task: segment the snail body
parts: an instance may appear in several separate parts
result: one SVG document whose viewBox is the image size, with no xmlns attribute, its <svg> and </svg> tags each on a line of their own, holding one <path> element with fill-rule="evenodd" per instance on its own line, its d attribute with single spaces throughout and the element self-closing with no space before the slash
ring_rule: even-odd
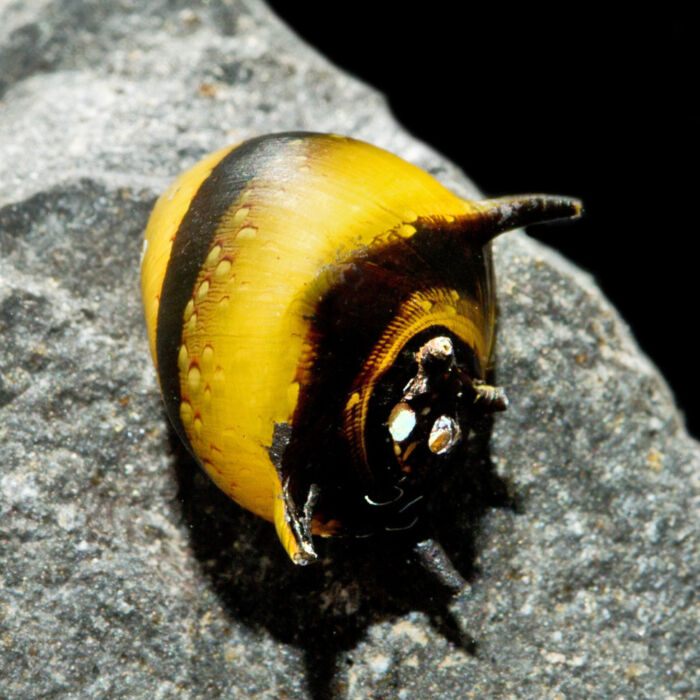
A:
<svg viewBox="0 0 700 700">
<path fill-rule="evenodd" d="M 350 138 L 310 133 L 287 133 L 262 136 L 212 154 L 177 179 L 156 203 L 146 230 L 142 263 L 142 295 L 151 351 L 168 415 L 178 435 L 217 485 L 241 506 L 274 523 L 281 542 L 294 563 L 306 563 L 316 558 L 312 535 L 361 534 L 383 527 L 399 529 L 411 521 L 411 505 L 446 464 L 455 459 L 476 416 L 506 407 L 503 392 L 485 384 L 493 350 L 495 317 L 490 240 L 500 232 L 532 222 L 577 215 L 581 206 L 575 200 L 537 195 L 470 202 L 457 197 L 422 170 L 381 149 Z"/>
</svg>

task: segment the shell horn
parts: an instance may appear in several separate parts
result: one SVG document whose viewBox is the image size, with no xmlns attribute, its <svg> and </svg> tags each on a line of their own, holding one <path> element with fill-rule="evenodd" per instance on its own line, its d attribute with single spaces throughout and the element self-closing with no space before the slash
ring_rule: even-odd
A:
<svg viewBox="0 0 700 700">
<path fill-rule="evenodd" d="M 562 219 L 580 217 L 582 213 L 582 204 L 580 200 L 563 196 L 535 194 L 529 194 L 488 199 L 477 202 L 479 228 L 476 234 L 483 246 L 501 233 L 532 224 L 541 223 Z"/>
</svg>

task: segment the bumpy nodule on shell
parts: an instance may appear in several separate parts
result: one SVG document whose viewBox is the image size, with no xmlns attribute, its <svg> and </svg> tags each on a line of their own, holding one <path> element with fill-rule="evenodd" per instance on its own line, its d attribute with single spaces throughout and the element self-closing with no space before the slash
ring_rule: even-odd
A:
<svg viewBox="0 0 700 700">
<path fill-rule="evenodd" d="M 316 558 L 312 535 L 363 534 L 382 529 L 406 529 L 415 521 L 417 504 L 446 465 L 460 461 L 472 423 L 485 413 L 506 408 L 505 392 L 487 384 L 494 338 L 493 278 L 490 241 L 498 233 L 530 223 L 579 215 L 580 202 L 562 197 L 530 195 L 471 202 L 459 199 L 422 170 L 379 148 L 346 137 L 307 133 L 266 135 L 214 153 L 180 176 L 158 200 L 146 229 L 142 265 L 142 292 L 151 350 L 168 415 L 179 436 L 217 485 L 242 506 L 274 523 L 281 541 L 294 563 L 305 563 Z"/>
</svg>

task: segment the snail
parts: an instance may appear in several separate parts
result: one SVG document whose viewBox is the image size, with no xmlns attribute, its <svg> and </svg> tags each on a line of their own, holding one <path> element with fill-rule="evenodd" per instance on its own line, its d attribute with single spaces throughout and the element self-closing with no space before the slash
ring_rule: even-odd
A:
<svg viewBox="0 0 700 700">
<path fill-rule="evenodd" d="M 504 390 L 487 384 L 494 341 L 495 312 L 490 241 L 500 233 L 526 224 L 580 215 L 580 201 L 560 196 L 526 195 L 471 202 L 460 199 L 419 168 L 373 145 L 337 135 L 297 132 L 261 136 L 211 154 L 179 177 L 157 201 L 145 232 L 142 262 L 142 296 L 151 352 L 168 416 L 180 438 L 218 487 L 244 508 L 274 523 L 280 541 L 293 562 L 302 565 L 318 558 L 312 536 L 357 535 L 410 527 L 417 502 L 460 455 L 475 419 L 507 406 Z"/>
</svg>

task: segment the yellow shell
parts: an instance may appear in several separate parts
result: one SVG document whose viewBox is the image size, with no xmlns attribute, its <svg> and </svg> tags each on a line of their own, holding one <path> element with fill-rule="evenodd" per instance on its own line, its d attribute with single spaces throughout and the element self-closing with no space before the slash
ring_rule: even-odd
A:
<svg viewBox="0 0 700 700">
<path fill-rule="evenodd" d="M 379 148 L 343 136 L 303 133 L 267 135 L 212 154 L 177 179 L 157 201 L 146 230 L 142 263 L 142 294 L 151 350 L 168 414 L 178 434 L 217 485 L 242 506 L 275 524 L 280 540 L 294 562 L 305 563 L 316 558 L 311 534 L 355 533 L 392 524 L 397 512 L 418 492 L 433 462 L 449 459 L 462 439 L 474 400 L 486 411 L 504 407 L 503 394 L 484 385 L 492 351 L 494 323 L 490 239 L 501 231 L 531 222 L 579 214 L 576 200 L 538 195 L 471 202 L 459 199 L 422 170 Z"/>
</svg>

